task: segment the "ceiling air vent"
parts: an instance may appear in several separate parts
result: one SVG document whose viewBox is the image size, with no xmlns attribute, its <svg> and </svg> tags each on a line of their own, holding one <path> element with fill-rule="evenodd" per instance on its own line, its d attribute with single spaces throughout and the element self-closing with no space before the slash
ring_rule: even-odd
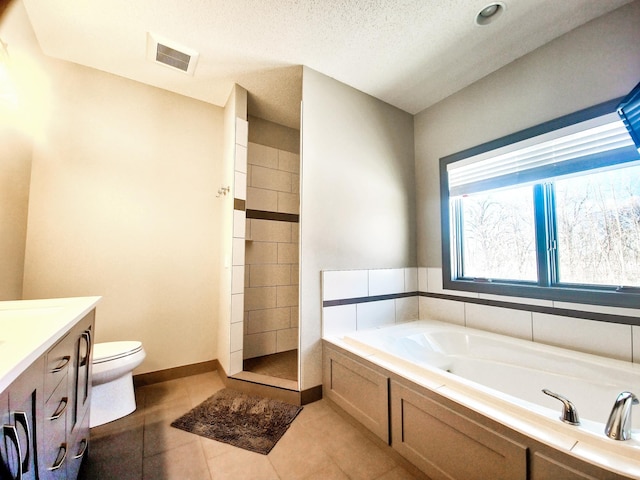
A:
<svg viewBox="0 0 640 480">
<path fill-rule="evenodd" d="M 195 69 L 199 54 L 193 50 L 161 37 L 149 32 L 147 36 L 147 59 L 193 76 Z"/>
</svg>

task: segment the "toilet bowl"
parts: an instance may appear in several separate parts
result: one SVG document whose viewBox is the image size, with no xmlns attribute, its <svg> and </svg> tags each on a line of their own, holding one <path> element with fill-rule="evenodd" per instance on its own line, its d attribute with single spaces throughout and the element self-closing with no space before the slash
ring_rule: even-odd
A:
<svg viewBox="0 0 640 480">
<path fill-rule="evenodd" d="M 136 404 L 133 384 L 132 371 L 143 362 L 146 355 L 141 343 L 137 341 L 118 341 L 95 344 L 93 350 L 92 375 L 92 392 L 90 408 L 90 427 L 98 426 L 115 420 L 133 412 L 136 408 Z"/>
</svg>

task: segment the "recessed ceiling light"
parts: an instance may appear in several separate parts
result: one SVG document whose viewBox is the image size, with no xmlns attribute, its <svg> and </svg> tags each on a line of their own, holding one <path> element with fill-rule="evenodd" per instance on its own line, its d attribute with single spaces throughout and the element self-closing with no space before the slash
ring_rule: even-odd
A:
<svg viewBox="0 0 640 480">
<path fill-rule="evenodd" d="M 478 12 L 476 16 L 475 21 L 477 25 L 484 26 L 488 25 L 496 20 L 502 14 L 506 7 L 506 5 L 502 2 L 494 2 L 484 7 Z"/>
</svg>

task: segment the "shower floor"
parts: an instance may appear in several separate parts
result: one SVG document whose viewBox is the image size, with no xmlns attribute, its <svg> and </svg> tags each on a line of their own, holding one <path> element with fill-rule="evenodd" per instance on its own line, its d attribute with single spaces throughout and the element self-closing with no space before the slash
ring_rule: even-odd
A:
<svg viewBox="0 0 640 480">
<path fill-rule="evenodd" d="M 243 370 L 254 373 L 288 380 L 297 381 L 297 358 L 298 350 L 291 350 L 289 351 L 244 360 L 243 365 Z"/>
</svg>

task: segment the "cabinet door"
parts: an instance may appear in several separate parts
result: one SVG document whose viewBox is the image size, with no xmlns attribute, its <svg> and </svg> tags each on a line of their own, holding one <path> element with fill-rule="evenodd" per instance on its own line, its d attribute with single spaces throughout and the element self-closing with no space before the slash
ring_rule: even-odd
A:
<svg viewBox="0 0 640 480">
<path fill-rule="evenodd" d="M 0 430 L 0 480 L 9 480 L 15 477 L 11 472 L 9 465 L 17 463 L 12 459 L 16 458 L 16 445 L 13 440 L 14 436 L 12 427 L 9 423 L 9 408 L 8 391 L 0 393 L 0 426 L 3 430 Z"/>
<path fill-rule="evenodd" d="M 392 413 L 392 446 L 402 455 L 417 466 L 431 478 L 438 480 L 444 479 L 451 480 L 525 480 L 527 473 L 527 448 L 481 424 L 439 403 L 436 397 L 430 398 L 408 388 L 396 382 L 391 383 Z"/>
<path fill-rule="evenodd" d="M 39 479 L 38 471 L 39 461 L 38 453 L 43 446 L 39 442 L 42 437 L 41 424 L 43 401 L 42 395 L 43 389 L 43 378 L 44 362 L 42 358 L 37 361 L 9 387 L 9 406 L 8 425 L 12 430 L 13 443 L 16 447 L 16 455 L 13 456 L 14 460 L 10 462 L 10 468 L 12 472 L 20 472 L 22 476 L 16 475 L 24 480 Z"/>
<path fill-rule="evenodd" d="M 550 479 L 573 480 L 630 480 L 630 477 L 619 475 L 611 471 L 605 470 L 571 456 L 563 452 L 553 450 L 549 450 L 545 453 L 538 451 L 534 452 L 531 456 L 530 475 L 528 480 L 545 480 Z"/>
<path fill-rule="evenodd" d="M 355 418 L 384 441 L 389 443 L 388 392 L 388 377 L 385 375 L 365 366 L 330 348 L 325 347 L 324 351 L 323 382 L 323 394 Z"/>
<path fill-rule="evenodd" d="M 74 357 L 74 380 L 70 383 L 74 391 L 70 394 L 73 399 L 73 406 L 70 417 L 71 422 L 69 426 L 69 431 L 73 432 L 85 416 L 90 407 L 91 382 L 92 362 L 93 354 L 92 347 L 95 310 L 84 317 L 76 327 L 73 332 L 76 339 Z"/>
<path fill-rule="evenodd" d="M 69 440 L 69 452 L 67 464 L 67 477 L 69 480 L 76 479 L 78 476 L 81 464 L 88 450 L 89 440 L 89 421 L 90 417 L 88 411 L 82 421 L 78 423 L 74 433 Z"/>
</svg>

